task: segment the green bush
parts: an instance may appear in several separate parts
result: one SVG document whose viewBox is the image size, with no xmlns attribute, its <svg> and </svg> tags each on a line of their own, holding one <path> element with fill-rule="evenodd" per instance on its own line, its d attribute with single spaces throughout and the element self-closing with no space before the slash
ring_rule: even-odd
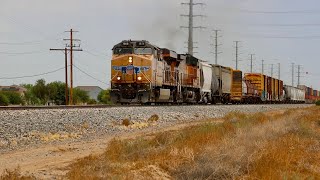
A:
<svg viewBox="0 0 320 180">
<path fill-rule="evenodd" d="M 105 90 L 104 90 L 99 93 L 98 98 L 99 102 L 103 104 L 112 104 L 111 100 L 110 95 L 111 90 L 109 89 Z"/>
<path fill-rule="evenodd" d="M 9 98 L 8 100 L 7 96 L 0 92 L 0 106 L 8 106 L 9 104 Z"/>
<path fill-rule="evenodd" d="M 316 105 L 319 106 L 320 106 L 320 100 L 318 100 L 317 102 L 316 100 Z"/>
<path fill-rule="evenodd" d="M 97 101 L 95 99 L 91 99 L 86 103 L 89 105 L 93 105 L 97 104 Z"/>
<path fill-rule="evenodd" d="M 8 99 L 10 104 L 15 105 L 19 105 L 24 104 L 23 100 L 20 94 L 15 92 L 9 91 L 4 91 L 3 93 Z"/>
</svg>

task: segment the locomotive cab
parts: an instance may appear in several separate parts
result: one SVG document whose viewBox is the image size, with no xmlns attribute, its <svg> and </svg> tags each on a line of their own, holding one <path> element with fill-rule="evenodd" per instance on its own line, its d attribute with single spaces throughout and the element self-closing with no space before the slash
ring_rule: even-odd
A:
<svg viewBox="0 0 320 180">
<path fill-rule="evenodd" d="M 152 61 L 158 57 L 157 51 L 157 47 L 150 44 L 146 41 L 124 41 L 114 46 L 113 50 L 113 54 L 111 62 L 111 96 L 114 103 L 143 103 L 148 102 L 151 88 L 152 70 Z"/>
</svg>

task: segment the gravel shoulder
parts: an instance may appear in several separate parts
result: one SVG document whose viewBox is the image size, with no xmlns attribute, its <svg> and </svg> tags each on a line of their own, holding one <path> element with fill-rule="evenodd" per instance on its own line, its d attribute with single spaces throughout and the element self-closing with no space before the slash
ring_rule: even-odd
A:
<svg viewBox="0 0 320 180">
<path fill-rule="evenodd" d="M 222 117 L 226 114 L 232 111 L 237 111 L 247 113 L 264 112 L 290 108 L 302 108 L 312 106 L 310 105 L 237 105 L 228 106 L 221 105 L 217 106 L 189 106 L 133 107 L 121 107 L 101 109 L 49 110 L 0 111 L 0 173 L 7 169 L 14 169 L 20 167 L 22 173 L 33 174 L 41 178 L 50 178 L 58 176 L 65 173 L 68 165 L 76 159 L 93 154 L 101 153 L 106 147 L 109 141 L 114 138 L 132 138 L 152 133 L 153 132 L 171 130 L 183 127 L 209 119 Z M 121 125 L 122 119 L 129 119 L 132 124 L 128 126 Z M 150 121 L 150 117 L 156 114 L 160 118 L 155 121 Z"/>
</svg>

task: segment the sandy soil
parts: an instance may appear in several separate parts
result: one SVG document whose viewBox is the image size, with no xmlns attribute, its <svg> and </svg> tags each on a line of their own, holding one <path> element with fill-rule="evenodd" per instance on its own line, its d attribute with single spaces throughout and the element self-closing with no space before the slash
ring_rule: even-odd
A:
<svg viewBox="0 0 320 180">
<path fill-rule="evenodd" d="M 43 145 L 39 147 L 33 147 L 33 148 L 17 150 L 12 152 L 8 152 L 0 154 L 0 170 L 1 174 L 5 169 L 13 170 L 19 167 L 22 174 L 33 175 L 38 178 L 45 179 L 54 179 L 63 176 L 68 170 L 68 165 L 70 164 L 79 158 L 82 158 L 91 154 L 99 154 L 103 153 L 107 146 L 109 141 L 115 138 L 127 139 L 128 138 L 134 138 L 140 136 L 149 136 L 156 132 L 176 130 L 185 127 L 205 122 L 203 121 L 198 121 L 196 122 L 192 122 L 185 124 L 180 124 L 164 128 L 159 129 L 155 131 L 151 129 L 147 130 L 142 130 L 138 132 L 130 133 L 125 133 L 119 134 L 112 136 L 101 137 L 92 141 L 84 141 L 72 143 L 67 144 L 62 142 L 60 145 Z M 217 123 L 222 122 L 221 119 L 216 119 Z"/>
</svg>

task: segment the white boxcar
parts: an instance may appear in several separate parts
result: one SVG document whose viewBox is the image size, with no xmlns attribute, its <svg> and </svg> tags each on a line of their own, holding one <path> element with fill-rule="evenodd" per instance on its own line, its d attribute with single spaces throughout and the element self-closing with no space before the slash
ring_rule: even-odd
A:
<svg viewBox="0 0 320 180">
<path fill-rule="evenodd" d="M 225 94 L 229 94 L 231 93 L 232 81 L 232 70 L 231 68 L 218 65 L 213 65 L 213 69 L 214 73 L 217 78 L 219 82 L 219 93 L 220 95 Z"/>
<path fill-rule="evenodd" d="M 287 101 L 296 102 L 305 102 L 305 90 L 299 88 L 286 85 L 284 86 L 285 94 L 285 98 Z"/>
</svg>

